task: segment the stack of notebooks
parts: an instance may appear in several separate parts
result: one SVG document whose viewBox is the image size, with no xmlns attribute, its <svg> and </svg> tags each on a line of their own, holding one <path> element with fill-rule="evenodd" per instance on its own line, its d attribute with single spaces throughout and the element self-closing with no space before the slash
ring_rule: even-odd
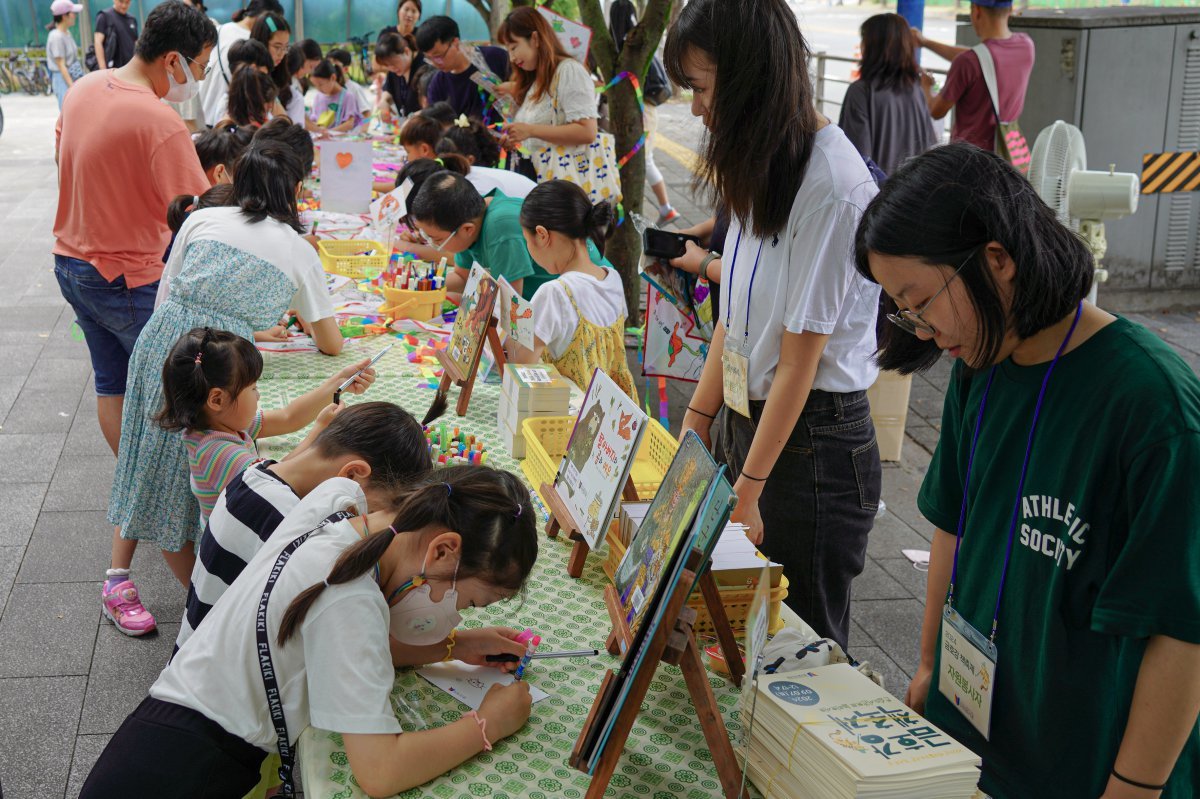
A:
<svg viewBox="0 0 1200 799">
<path fill-rule="evenodd" d="M 554 366 L 547 364 L 505 364 L 502 380 L 502 390 L 497 413 L 497 430 L 503 445 L 515 459 L 526 458 L 526 444 L 522 431 L 522 422 L 527 418 L 539 416 L 569 416 L 571 384 L 561 376 Z"/>
<path fill-rule="evenodd" d="M 724 528 L 713 552 L 712 559 L 712 574 L 721 588 L 753 589 L 760 578 L 763 566 L 769 564 L 772 590 L 779 586 L 782 575 L 782 565 L 763 559 L 756 548 L 745 535 L 745 526 L 730 521 Z M 650 505 L 650 502 L 626 502 L 621 505 L 619 533 L 621 545 L 627 548 L 630 540 L 642 522 Z"/>
<path fill-rule="evenodd" d="M 776 676 L 761 674 L 757 680 L 749 738 L 740 751 L 747 760 L 749 778 L 767 799 L 969 799 L 976 793 L 981 759 L 846 663 Z M 751 719 L 748 708 L 742 707 L 743 719 Z"/>
</svg>

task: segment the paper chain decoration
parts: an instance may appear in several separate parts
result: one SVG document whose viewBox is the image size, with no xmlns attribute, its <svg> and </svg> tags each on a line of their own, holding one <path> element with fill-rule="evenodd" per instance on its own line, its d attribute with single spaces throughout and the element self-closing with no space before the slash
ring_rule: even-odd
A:
<svg viewBox="0 0 1200 799">
<path fill-rule="evenodd" d="M 634 74 L 628 71 L 623 71 L 617 75 L 606 85 L 597 89 L 597 93 L 602 94 L 613 88 L 623 80 L 628 80 L 634 88 L 638 104 L 639 112 L 644 117 L 645 105 L 643 91 L 637 78 Z M 644 129 L 642 134 L 630 151 L 618 159 L 618 167 L 623 168 L 644 146 L 646 142 L 646 135 Z"/>
</svg>

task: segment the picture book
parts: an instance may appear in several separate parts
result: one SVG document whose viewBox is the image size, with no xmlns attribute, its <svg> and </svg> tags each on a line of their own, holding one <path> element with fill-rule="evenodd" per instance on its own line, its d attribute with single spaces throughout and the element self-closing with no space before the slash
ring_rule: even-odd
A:
<svg viewBox="0 0 1200 799">
<path fill-rule="evenodd" d="M 701 503 L 718 472 L 716 463 L 698 437 L 689 435 L 684 440 L 674 458 L 642 523 L 634 535 L 614 576 L 614 584 L 632 630 L 638 630 L 638 620 L 666 570 L 672 554 L 691 527 Z"/>
<path fill-rule="evenodd" d="M 749 739 L 754 720 L 754 687 L 761 664 L 763 650 L 767 640 L 770 617 L 770 568 L 764 564 L 747 617 L 744 644 L 745 675 L 742 683 L 739 704 L 742 723 L 741 734 L 738 741 L 739 746 L 745 744 Z"/>
<path fill-rule="evenodd" d="M 643 375 L 651 377 L 666 377 L 691 382 L 699 381 L 708 352 L 710 342 L 697 333 L 695 320 L 667 298 L 651 283 L 647 288 L 646 330 L 643 364 Z"/>
<path fill-rule="evenodd" d="M 485 269 L 477 264 L 471 270 L 462 295 L 462 301 L 457 313 L 448 349 L 449 354 L 464 376 L 468 375 L 477 365 L 498 293 L 498 284 Z"/>
<path fill-rule="evenodd" d="M 555 488 L 572 515 L 589 547 L 594 551 L 603 547 L 608 526 L 616 510 L 647 421 L 647 415 L 603 370 L 595 369 L 584 402 L 555 481 Z"/>
<path fill-rule="evenodd" d="M 506 336 L 510 337 L 526 350 L 533 350 L 535 346 L 533 311 L 532 304 L 513 288 L 503 276 L 498 279 L 499 289 L 499 305 L 500 325 Z"/>
<path fill-rule="evenodd" d="M 586 66 L 588 53 L 592 36 L 592 29 L 589 27 L 548 9 L 542 5 L 536 5 L 537 9 L 547 20 L 563 48 L 568 54 Z"/>
<path fill-rule="evenodd" d="M 401 220 L 407 213 L 406 202 L 402 188 L 397 188 L 371 202 L 369 213 L 372 238 L 385 246 L 386 251 L 389 255 L 395 250 L 398 239 L 397 229 Z"/>
<path fill-rule="evenodd" d="M 706 341 L 711 341 L 715 322 L 712 303 L 711 285 L 709 281 L 671 265 L 660 259 L 644 257 L 640 263 L 641 278 L 657 289 L 664 298 L 675 305 L 681 313 L 692 319 L 696 327 L 695 334 Z"/>
</svg>

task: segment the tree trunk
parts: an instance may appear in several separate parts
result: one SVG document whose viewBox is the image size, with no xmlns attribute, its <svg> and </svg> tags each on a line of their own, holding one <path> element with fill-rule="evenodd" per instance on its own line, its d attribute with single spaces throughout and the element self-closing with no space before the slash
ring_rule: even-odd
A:
<svg viewBox="0 0 1200 799">
<path fill-rule="evenodd" d="M 493 43 L 495 41 L 496 33 L 499 28 L 512 9 L 514 4 L 509 0 L 491 0 L 490 7 L 490 17 L 488 20 L 489 29 Z"/>
</svg>

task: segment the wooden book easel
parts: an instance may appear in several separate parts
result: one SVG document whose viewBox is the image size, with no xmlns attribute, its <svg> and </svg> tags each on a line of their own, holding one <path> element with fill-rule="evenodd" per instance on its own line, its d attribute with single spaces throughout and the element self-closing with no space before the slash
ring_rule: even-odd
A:
<svg viewBox="0 0 1200 799">
<path fill-rule="evenodd" d="M 579 579 L 590 547 L 580 532 L 581 527 L 559 494 L 555 485 L 551 483 L 542 483 L 540 492 L 550 513 L 550 518 L 546 528 L 546 533 L 549 538 L 556 538 L 560 530 L 564 531 L 574 543 L 567 567 L 568 576 Z M 627 479 L 622 491 L 622 500 L 633 502 L 638 501 L 638 496 L 631 477 Z"/>
<path fill-rule="evenodd" d="M 446 350 L 437 350 L 436 355 L 443 370 L 443 374 L 438 390 L 439 396 L 447 394 L 452 384 L 461 388 L 456 407 L 456 414 L 461 417 L 466 415 L 483 348 L 483 342 L 477 347 L 466 374 L 462 373 L 457 363 Z M 491 349 L 498 370 L 502 372 L 506 363 L 503 349 L 500 342 L 495 318 L 489 318 L 486 334 L 486 342 Z"/>
<path fill-rule="evenodd" d="M 700 564 L 700 553 L 694 550 L 677 586 L 668 599 L 662 622 L 649 641 L 642 666 L 632 678 L 633 682 L 596 766 L 585 799 L 601 799 L 606 792 L 659 662 L 680 666 L 726 799 L 745 799 L 741 771 L 705 671 L 693 627 L 697 611 L 686 607 L 686 601 L 699 565 L 702 590 L 735 684 L 739 685 L 745 671 L 728 619 L 718 597 L 704 589 L 704 580 L 712 580 L 709 563 Z M 588 770 L 581 748 L 591 734 L 599 709 L 607 704 L 610 694 L 617 689 L 615 673 L 608 670 L 569 760 L 571 766 L 582 771 Z M 613 588 L 609 585 L 604 595 L 614 627 L 609 643 L 628 649 L 632 639 L 624 612 Z"/>
</svg>

